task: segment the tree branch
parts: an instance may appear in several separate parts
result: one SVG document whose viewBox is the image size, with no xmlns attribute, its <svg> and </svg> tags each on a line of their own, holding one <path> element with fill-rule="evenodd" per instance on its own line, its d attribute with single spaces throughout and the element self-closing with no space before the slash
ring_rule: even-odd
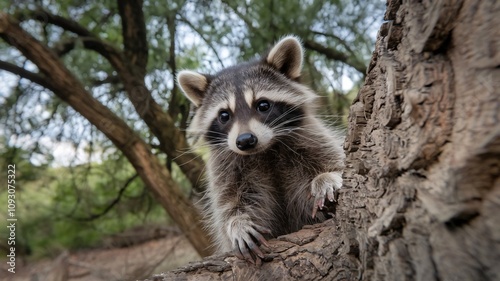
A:
<svg viewBox="0 0 500 281">
<path fill-rule="evenodd" d="M 232 256 L 228 253 L 221 255 L 208 257 L 201 261 L 196 261 L 172 271 L 154 275 L 143 281 L 164 280 L 247 280 L 251 281 L 262 280 L 359 280 L 359 263 L 350 241 L 341 239 L 340 235 L 344 235 L 341 222 L 331 219 L 319 224 L 305 227 L 300 231 L 273 239 L 268 241 L 270 251 L 264 254 L 263 262 L 260 266 L 252 265 L 245 261 Z"/>
<path fill-rule="evenodd" d="M 74 38 L 70 39 L 62 39 L 61 41 L 54 45 L 54 46 L 52 49 L 53 52 L 57 54 L 58 57 L 61 57 L 67 54 L 73 50 L 75 48 L 76 44 L 76 39 Z"/>
<path fill-rule="evenodd" d="M 148 58 L 148 45 L 146 37 L 146 30 L 144 16 L 142 6 L 142 0 L 118 0 L 117 2 L 122 23 L 122 30 L 123 42 L 125 54 L 131 64 L 137 67 L 141 72 L 143 76 L 146 74 L 146 69 Z"/>
<path fill-rule="evenodd" d="M 118 76 L 111 75 L 107 74 L 110 75 L 101 80 L 95 80 L 92 82 L 92 86 L 96 87 L 107 84 L 117 84 L 121 82 L 121 81 Z"/>
<path fill-rule="evenodd" d="M 355 56 L 355 54 L 354 52 L 347 42 L 343 39 L 334 34 L 330 33 L 327 33 L 319 31 L 312 30 L 311 32 L 317 35 L 319 35 L 332 38 L 337 42 L 341 44 L 351 55 L 351 56 Z"/>
<path fill-rule="evenodd" d="M 17 18 L 21 20 L 26 20 L 28 17 L 45 23 L 49 23 L 59 27 L 65 30 L 73 33 L 79 36 L 79 39 L 68 40 L 59 44 L 55 49 L 56 53 L 60 56 L 62 56 L 74 49 L 77 40 L 82 40 L 84 47 L 91 50 L 95 51 L 107 59 L 114 68 L 118 71 L 123 71 L 127 68 L 124 64 L 124 56 L 121 50 L 101 40 L 80 24 L 70 19 L 55 15 L 42 9 L 38 9 L 33 11 L 24 12 L 17 15 Z"/>
<path fill-rule="evenodd" d="M 177 72 L 176 55 L 176 31 L 177 33 L 176 26 L 176 11 L 172 11 L 173 15 L 168 14 L 166 15 L 167 27 L 169 34 L 169 56 L 167 62 L 171 70 L 171 72 L 175 77 Z M 179 97 L 179 92 L 178 88 L 177 83 L 173 83 L 173 87 L 170 94 L 170 98 L 168 112 L 173 119 L 175 120 L 178 114 L 187 112 L 181 112 L 181 109 L 178 103 L 180 102 Z"/>
<path fill-rule="evenodd" d="M 34 19 L 41 22 L 45 23 L 49 23 L 60 27 L 67 31 L 74 33 L 80 36 L 88 37 L 92 37 L 94 36 L 89 30 L 82 26 L 78 23 L 74 21 L 51 13 L 40 8 L 35 10 L 29 11 L 24 10 L 20 13 L 15 16 L 19 21 L 23 21 L 27 19 Z"/>
<path fill-rule="evenodd" d="M 41 86 L 50 90 L 53 90 L 54 88 L 50 81 L 40 74 L 34 73 L 16 65 L 5 61 L 0 61 L 0 69 L 7 71 L 29 80 Z"/>
<path fill-rule="evenodd" d="M 204 33 L 194 26 L 191 22 L 181 15 L 179 15 L 180 17 L 180 21 L 181 21 L 189 26 L 193 31 L 197 33 L 200 37 L 209 47 L 212 51 L 216 57 L 221 66 L 224 67 L 224 64 L 218 53 L 210 40 L 207 39 L 204 35 Z"/>
<path fill-rule="evenodd" d="M 321 44 L 311 40 L 305 40 L 303 43 L 305 48 L 312 50 L 324 55 L 329 59 L 336 60 L 344 63 L 352 67 L 364 75 L 366 71 L 366 66 L 362 63 L 356 60 L 351 59 L 347 55 L 332 48 L 327 47 Z"/>
<path fill-rule="evenodd" d="M 103 216 L 109 212 L 115 205 L 119 203 L 123 194 L 131 183 L 136 179 L 139 175 L 136 173 L 125 182 L 118 192 L 118 195 L 106 206 L 102 212 L 96 214 L 96 213 L 89 215 L 91 216 L 85 217 L 73 217 L 72 219 L 79 221 L 91 221 L 98 218 Z"/>
<path fill-rule="evenodd" d="M 161 150 L 177 163 L 180 168 L 189 180 L 194 190 L 201 192 L 205 189 L 201 180 L 204 166 L 204 162 L 197 154 L 190 152 L 190 148 L 185 136 L 175 125 L 175 119 L 171 116 L 156 102 L 147 88 L 144 81 L 145 67 L 147 63 L 147 46 L 144 17 L 142 11 L 142 1 L 118 1 L 122 21 L 125 53 L 128 53 L 127 58 L 131 58 L 127 71 L 117 71 L 123 83 L 129 98 L 139 115 L 145 122 L 160 142 Z"/>
</svg>

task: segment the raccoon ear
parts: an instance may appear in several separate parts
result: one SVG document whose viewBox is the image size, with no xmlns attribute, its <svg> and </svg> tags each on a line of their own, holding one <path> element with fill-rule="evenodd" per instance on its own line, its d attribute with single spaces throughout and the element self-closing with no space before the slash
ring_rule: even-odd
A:
<svg viewBox="0 0 500 281">
<path fill-rule="evenodd" d="M 303 53 L 303 49 L 300 42 L 298 38 L 293 36 L 287 36 L 279 41 L 270 51 L 266 58 L 266 62 L 291 79 L 295 79 L 299 78 L 301 73 L 302 67 Z"/>
<path fill-rule="evenodd" d="M 209 83 L 208 78 L 205 76 L 196 72 L 183 70 L 178 73 L 177 78 L 177 82 L 187 98 L 197 107 L 201 105 L 204 95 Z"/>
</svg>

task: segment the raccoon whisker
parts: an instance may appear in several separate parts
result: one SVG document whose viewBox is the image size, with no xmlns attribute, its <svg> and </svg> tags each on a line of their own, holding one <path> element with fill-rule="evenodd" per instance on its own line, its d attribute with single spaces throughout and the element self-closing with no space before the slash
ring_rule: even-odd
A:
<svg viewBox="0 0 500 281">
<path fill-rule="evenodd" d="M 315 143 L 319 143 L 319 144 L 323 142 L 319 135 L 315 131 L 308 129 L 301 128 L 297 128 L 296 130 L 292 132 L 293 137 L 294 136 L 297 136 L 310 142 Z"/>
<path fill-rule="evenodd" d="M 214 156 L 214 160 L 218 160 L 220 164 L 214 169 L 212 174 L 216 175 L 214 179 L 222 179 L 226 177 L 227 174 L 228 176 L 229 171 L 233 165 L 231 165 L 234 160 L 235 159 L 228 159 L 227 154 L 228 153 L 222 152 Z"/>
<path fill-rule="evenodd" d="M 297 127 L 289 128 L 287 129 L 299 130 L 303 130 L 303 131 L 311 133 L 313 135 L 317 134 L 316 130 L 315 130 L 317 125 L 315 124 L 301 124 L 301 125 Z M 299 121 L 303 119 L 307 119 L 305 117 L 302 117 L 298 118 L 288 120 L 291 122 Z M 280 124 L 281 125 L 274 128 L 278 129 L 282 129 L 283 126 L 289 123 L 284 122 Z"/>
<path fill-rule="evenodd" d="M 211 134 L 225 136 L 227 135 L 224 133 L 219 132 L 210 130 L 191 130 L 188 132 L 192 133 L 196 133 L 198 135 Z"/>
<path fill-rule="evenodd" d="M 185 165 L 193 161 L 198 158 L 201 158 L 201 155 L 196 155 L 198 156 L 194 157 L 188 161 L 186 161 L 183 163 L 178 163 L 177 165 L 180 167 Z M 178 158 L 187 153 L 188 152 L 184 153 L 172 159 L 174 160 L 178 159 Z"/>
<path fill-rule="evenodd" d="M 305 120 L 308 118 L 305 116 L 300 116 L 286 120 L 281 123 L 279 123 L 273 128 L 276 130 L 278 130 L 284 128 L 291 129 L 289 128 L 294 128 L 297 126 L 291 126 L 287 127 L 287 125 L 292 124 L 295 122 L 303 120 Z M 300 126 L 305 126 L 301 124 Z"/>
<path fill-rule="evenodd" d="M 296 140 L 299 143 L 305 141 L 307 141 L 311 143 L 316 143 L 321 144 L 320 140 L 319 139 L 310 137 L 306 134 L 300 133 L 296 131 L 307 131 L 305 132 L 309 131 L 299 127 L 296 128 L 287 128 L 276 131 L 276 135 L 277 137 L 282 136 Z M 308 135 L 316 135 L 311 131 L 313 130 L 309 130 L 310 134 Z"/>
<path fill-rule="evenodd" d="M 308 118 L 305 116 L 298 116 L 293 118 L 283 121 L 285 122 L 283 122 L 278 124 L 278 128 L 294 122 L 299 121 L 306 119 Z"/>
<path fill-rule="evenodd" d="M 300 156 L 300 154 L 293 149 L 287 144 L 283 141 L 278 138 L 277 139 L 278 143 L 279 142 L 285 147 L 292 152 L 298 156 Z"/>
<path fill-rule="evenodd" d="M 293 125 L 293 123 L 308 119 L 304 116 L 299 116 L 297 117 L 285 120 L 283 120 L 283 122 L 275 124 L 272 128 L 274 129 L 272 130 L 279 130 L 285 128 L 285 129 L 289 129 L 297 127 L 294 123 Z"/>
<path fill-rule="evenodd" d="M 347 114 L 338 114 L 322 113 L 317 113 L 315 116 L 323 118 L 326 117 L 333 117 L 337 118 L 346 117 L 349 115 Z"/>
<path fill-rule="evenodd" d="M 315 125 L 314 124 L 310 124 L 309 126 L 304 125 L 300 127 L 297 127 L 296 130 L 300 130 L 300 131 L 308 133 L 308 134 L 313 136 L 318 135 L 318 133 L 314 128 Z M 341 132 L 340 130 L 337 131 Z"/>
<path fill-rule="evenodd" d="M 303 104 L 301 103 L 299 104 L 297 104 L 289 108 L 274 120 L 270 123 L 270 126 L 272 126 L 279 122 L 282 118 L 286 117 L 287 115 L 288 114 L 294 110 L 301 107 Z"/>
<path fill-rule="evenodd" d="M 183 153 L 173 159 L 174 160 L 182 156 L 187 153 L 193 153 L 200 154 L 200 150 L 204 148 L 209 148 L 214 145 L 206 142 L 200 142 L 200 141 L 193 144 L 188 148 L 183 150 L 178 150 Z M 219 138 L 216 140 L 220 141 L 221 145 L 224 141 L 225 143 L 225 138 Z"/>
<path fill-rule="evenodd" d="M 291 112 L 296 109 L 301 107 L 302 105 L 303 104 L 299 104 L 291 107 L 284 112 L 269 124 L 270 127 L 272 127 L 277 123 L 284 118 Z"/>
<path fill-rule="evenodd" d="M 200 154 L 198 150 L 205 148 L 209 148 L 210 146 L 210 145 L 206 143 L 202 143 L 196 142 L 198 143 L 191 144 L 188 148 L 179 150 L 177 151 L 182 152 L 182 154 L 173 159 L 175 159 L 187 153 L 195 153 Z"/>
</svg>

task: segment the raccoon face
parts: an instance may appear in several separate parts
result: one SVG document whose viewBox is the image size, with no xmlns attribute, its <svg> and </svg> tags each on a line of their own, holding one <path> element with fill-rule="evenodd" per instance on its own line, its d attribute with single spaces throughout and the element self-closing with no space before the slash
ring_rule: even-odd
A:
<svg viewBox="0 0 500 281">
<path fill-rule="evenodd" d="M 190 126 L 190 133 L 199 136 L 203 136 L 211 146 L 224 149 L 228 148 L 234 152 L 243 155 L 257 154 L 264 151 L 295 129 L 303 126 L 305 117 L 311 113 L 313 102 L 316 96 L 312 91 L 297 82 L 301 72 L 303 51 L 299 41 L 294 37 L 289 36 L 283 39 L 276 44 L 267 55 L 260 60 L 241 64 L 225 69 L 214 75 L 204 75 L 189 71 L 181 71 L 178 75 L 178 83 L 185 94 L 197 108 Z"/>
<path fill-rule="evenodd" d="M 226 106 L 222 106 L 217 112 L 217 116 L 213 118 L 205 137 L 208 142 L 215 145 L 220 143 L 225 144 L 233 151 L 239 154 L 245 155 L 258 153 L 264 151 L 276 141 L 278 136 L 282 136 L 288 132 L 291 128 L 296 127 L 301 123 L 304 115 L 303 109 L 282 101 L 273 99 L 272 95 L 267 96 L 268 91 L 264 91 L 255 87 L 252 88 L 248 86 L 241 90 L 236 90 L 234 95 L 231 95 L 227 102 Z M 214 92 L 216 93 L 222 90 L 214 88 Z"/>
</svg>

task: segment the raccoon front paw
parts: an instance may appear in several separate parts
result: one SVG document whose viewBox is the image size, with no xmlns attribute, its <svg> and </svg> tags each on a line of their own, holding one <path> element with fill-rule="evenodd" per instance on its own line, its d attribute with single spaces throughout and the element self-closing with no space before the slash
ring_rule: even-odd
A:
<svg viewBox="0 0 500 281">
<path fill-rule="evenodd" d="M 325 197 L 327 197 L 329 201 L 334 202 L 334 192 L 342 187 L 342 172 L 329 172 L 327 173 L 323 173 L 319 175 L 314 178 L 311 184 L 311 196 L 314 197 L 314 203 L 312 213 L 312 217 L 315 218 L 318 209 L 322 209 L 324 206 Z"/>
<path fill-rule="evenodd" d="M 259 245 L 264 245 L 269 248 L 269 245 L 262 234 L 271 234 L 270 230 L 264 227 L 255 224 L 248 219 L 238 219 L 240 220 L 235 220 L 230 224 L 229 235 L 231 239 L 234 253 L 238 258 L 246 260 L 251 263 L 259 265 L 261 264 L 261 260 L 265 256 L 259 247 Z"/>
</svg>

